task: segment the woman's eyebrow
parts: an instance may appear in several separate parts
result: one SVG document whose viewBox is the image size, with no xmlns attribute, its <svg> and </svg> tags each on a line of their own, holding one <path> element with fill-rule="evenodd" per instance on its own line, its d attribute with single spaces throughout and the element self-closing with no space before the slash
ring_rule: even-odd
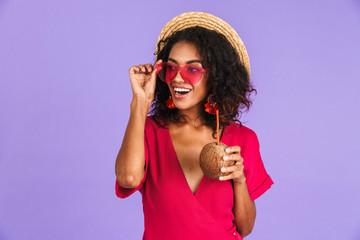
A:
<svg viewBox="0 0 360 240">
<path fill-rule="evenodd" d="M 197 59 L 193 60 L 190 60 L 185 63 L 188 64 L 189 64 L 197 62 L 198 63 L 202 64 L 203 63 L 199 60 L 195 60 Z M 168 61 L 172 61 L 172 62 L 176 63 L 178 62 L 174 59 L 170 58 L 168 58 Z"/>
</svg>

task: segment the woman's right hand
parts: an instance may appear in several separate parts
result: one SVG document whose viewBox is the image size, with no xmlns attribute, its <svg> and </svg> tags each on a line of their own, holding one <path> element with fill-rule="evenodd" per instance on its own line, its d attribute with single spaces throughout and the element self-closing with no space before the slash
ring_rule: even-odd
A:
<svg viewBox="0 0 360 240">
<path fill-rule="evenodd" d="M 161 63 L 162 61 L 161 59 L 156 62 L 154 66 L 150 64 L 146 64 L 136 65 L 132 66 L 129 70 L 130 80 L 133 93 L 133 98 L 138 97 L 149 100 L 150 102 L 153 100 L 155 91 L 156 81 L 156 65 Z"/>
</svg>

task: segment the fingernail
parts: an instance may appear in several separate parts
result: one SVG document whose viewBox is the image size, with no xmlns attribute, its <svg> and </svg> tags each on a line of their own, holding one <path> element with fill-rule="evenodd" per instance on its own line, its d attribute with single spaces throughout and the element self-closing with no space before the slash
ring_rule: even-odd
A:
<svg viewBox="0 0 360 240">
<path fill-rule="evenodd" d="M 228 159 L 228 156 L 224 156 L 223 159 L 226 160 Z"/>
<path fill-rule="evenodd" d="M 230 152 L 230 149 L 228 148 L 227 147 L 226 152 Z"/>
<path fill-rule="evenodd" d="M 219 180 L 223 180 L 223 177 L 219 177 Z"/>
<path fill-rule="evenodd" d="M 223 166 L 221 169 L 221 172 L 225 172 L 226 170 L 225 166 L 224 168 Z"/>
</svg>

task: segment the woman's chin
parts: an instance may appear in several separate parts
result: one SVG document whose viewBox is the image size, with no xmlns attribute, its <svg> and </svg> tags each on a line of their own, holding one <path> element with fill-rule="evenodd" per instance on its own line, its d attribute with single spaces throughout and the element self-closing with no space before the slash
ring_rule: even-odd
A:
<svg viewBox="0 0 360 240">
<path fill-rule="evenodd" d="M 174 101 L 174 104 L 176 108 L 180 111 L 199 111 L 200 108 L 201 110 L 201 103 L 195 104 L 188 103 L 182 102 L 178 102 Z"/>
</svg>

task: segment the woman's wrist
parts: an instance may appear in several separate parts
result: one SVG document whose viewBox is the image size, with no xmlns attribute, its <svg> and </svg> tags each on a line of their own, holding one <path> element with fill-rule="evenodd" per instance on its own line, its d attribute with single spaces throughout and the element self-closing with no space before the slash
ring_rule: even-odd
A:
<svg viewBox="0 0 360 240">
<path fill-rule="evenodd" d="M 139 112 L 143 113 L 146 117 L 150 109 L 151 103 L 152 101 L 149 99 L 139 96 L 134 96 L 130 104 L 130 108 L 131 112 L 136 112 L 141 111 Z"/>
<path fill-rule="evenodd" d="M 241 185 L 246 184 L 246 180 L 245 176 L 240 179 L 238 181 L 237 179 L 233 179 L 234 184 L 238 184 Z"/>
</svg>

